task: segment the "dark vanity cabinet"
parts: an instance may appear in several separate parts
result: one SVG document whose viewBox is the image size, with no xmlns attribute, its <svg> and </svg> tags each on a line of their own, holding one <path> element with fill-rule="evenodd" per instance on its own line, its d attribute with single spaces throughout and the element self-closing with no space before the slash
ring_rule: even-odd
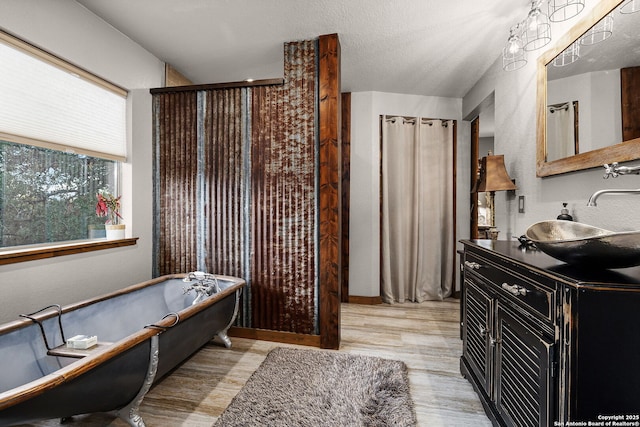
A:
<svg viewBox="0 0 640 427">
<path fill-rule="evenodd" d="M 624 420 L 639 421 L 640 407 L 640 268 L 591 272 L 571 267 L 535 250 L 521 249 L 517 242 L 479 240 L 463 241 L 464 251 L 461 257 L 462 288 L 461 309 L 461 328 L 463 343 L 460 371 L 473 385 L 479 395 L 487 413 L 495 425 L 514 426 L 545 426 L 564 425 L 568 422 L 599 422 L 610 416 L 617 416 Z"/>
</svg>

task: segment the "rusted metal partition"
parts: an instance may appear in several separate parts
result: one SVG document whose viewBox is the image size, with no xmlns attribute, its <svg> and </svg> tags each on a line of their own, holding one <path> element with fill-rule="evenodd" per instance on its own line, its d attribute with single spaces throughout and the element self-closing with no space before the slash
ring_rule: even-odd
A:
<svg viewBox="0 0 640 427">
<path fill-rule="evenodd" d="M 316 131 L 315 127 L 316 85 L 316 41 L 285 43 L 285 84 L 281 87 L 262 87 L 252 89 L 251 208 L 252 223 L 251 236 L 251 268 L 253 327 L 306 334 L 317 334 L 317 258 L 316 235 L 317 229 L 316 210 Z"/>
<path fill-rule="evenodd" d="M 195 160 L 197 156 L 197 96 L 195 92 L 177 92 L 154 97 L 154 156 L 155 168 L 154 191 L 156 196 L 154 200 L 154 233 L 155 237 L 154 254 L 156 261 L 154 265 L 154 276 L 195 270 L 197 266 L 197 234 L 193 232 L 197 226 L 197 164 Z"/>
<path fill-rule="evenodd" d="M 318 212 L 317 77 L 316 41 L 285 43 L 285 83 L 242 87 L 197 87 L 191 91 L 179 87 L 176 93 L 157 90 L 154 97 L 156 124 L 156 216 L 155 243 L 157 274 L 184 272 L 199 269 L 216 273 L 241 277 L 248 281 L 237 326 L 310 335 L 318 335 Z"/>
</svg>

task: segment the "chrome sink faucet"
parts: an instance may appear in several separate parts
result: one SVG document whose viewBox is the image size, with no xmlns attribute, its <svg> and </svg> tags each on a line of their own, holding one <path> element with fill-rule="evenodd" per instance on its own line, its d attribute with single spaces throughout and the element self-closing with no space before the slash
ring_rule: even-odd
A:
<svg viewBox="0 0 640 427">
<path fill-rule="evenodd" d="M 184 295 L 194 290 L 196 294 L 196 297 L 192 303 L 193 306 L 204 299 L 221 291 L 217 278 L 215 275 L 199 271 L 195 271 L 187 274 L 187 276 L 182 281 L 186 283 L 192 283 L 191 285 L 184 288 Z"/>
<path fill-rule="evenodd" d="M 631 167 L 621 166 L 616 162 L 613 162 L 610 167 L 608 164 L 604 164 L 605 172 L 603 178 L 607 179 L 611 177 L 615 178 L 621 175 L 633 174 L 640 175 L 640 166 Z M 587 206 L 597 206 L 596 200 L 603 194 L 613 194 L 617 195 L 636 194 L 640 194 L 640 189 L 606 189 L 597 191 L 591 195 L 587 203 Z"/>
</svg>

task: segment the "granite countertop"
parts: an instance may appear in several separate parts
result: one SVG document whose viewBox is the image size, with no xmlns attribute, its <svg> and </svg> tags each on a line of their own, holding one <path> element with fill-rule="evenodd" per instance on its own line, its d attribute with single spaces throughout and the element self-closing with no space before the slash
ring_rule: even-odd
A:
<svg viewBox="0 0 640 427">
<path fill-rule="evenodd" d="M 461 243 L 481 249 L 502 257 L 508 258 L 531 269 L 536 270 L 543 274 L 547 275 L 574 286 L 619 286 L 640 285 L 640 267 L 635 267 L 620 269 L 591 269 L 581 266 L 570 265 L 554 258 L 538 250 L 522 247 L 517 240 L 510 241 L 502 240 L 489 240 L 480 239 L 476 240 L 462 240 Z"/>
</svg>

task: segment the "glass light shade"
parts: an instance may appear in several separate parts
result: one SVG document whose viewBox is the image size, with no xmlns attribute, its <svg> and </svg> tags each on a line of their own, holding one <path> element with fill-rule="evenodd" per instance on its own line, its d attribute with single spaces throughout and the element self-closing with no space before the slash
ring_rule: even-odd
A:
<svg viewBox="0 0 640 427">
<path fill-rule="evenodd" d="M 640 11 L 640 0 L 628 0 L 620 6 L 620 13 L 624 14 L 628 14 L 633 13 Z"/>
<path fill-rule="evenodd" d="M 549 0 L 548 6 L 549 18 L 550 22 L 561 22 L 572 18 L 580 13 L 584 7 L 584 0 Z"/>
<path fill-rule="evenodd" d="M 581 45 L 592 45 L 601 42 L 605 40 L 612 35 L 613 27 L 613 16 L 607 15 L 599 22 L 586 32 L 579 40 Z"/>
<path fill-rule="evenodd" d="M 525 23 L 524 30 L 522 35 L 524 44 L 524 50 L 529 51 L 535 50 L 541 48 L 546 45 L 551 41 L 551 26 L 547 17 L 534 2 L 533 7 L 529 13 Z"/>
<path fill-rule="evenodd" d="M 574 62 L 579 59 L 579 52 L 580 44 L 578 40 L 568 47 L 555 58 L 553 60 L 553 66 L 560 67 L 568 65 Z"/>
<path fill-rule="evenodd" d="M 503 69 L 506 71 L 513 71 L 523 67 L 527 62 L 522 40 L 512 31 L 506 44 L 503 50 Z"/>
</svg>

